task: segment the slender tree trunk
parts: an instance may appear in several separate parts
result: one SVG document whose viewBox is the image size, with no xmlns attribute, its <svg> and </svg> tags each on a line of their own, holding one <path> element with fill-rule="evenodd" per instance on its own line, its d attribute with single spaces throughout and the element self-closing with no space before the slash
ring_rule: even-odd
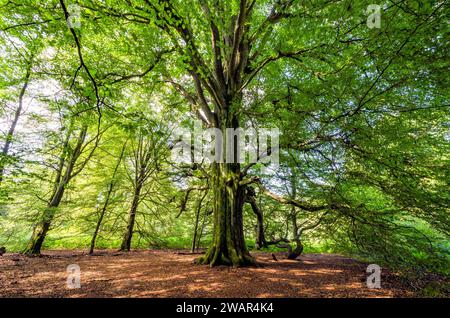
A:
<svg viewBox="0 0 450 318">
<path fill-rule="evenodd" d="M 208 215 L 208 211 L 205 209 L 203 218 L 202 223 L 201 229 L 197 240 L 196 247 L 196 251 L 198 251 L 200 246 L 201 241 L 205 227 L 206 223 L 206 219 Z"/>
<path fill-rule="evenodd" d="M 131 247 L 131 243 L 135 221 L 137 209 L 138 209 L 140 198 L 140 193 L 142 188 L 142 184 L 139 183 L 136 188 L 133 195 L 133 199 L 129 214 L 128 222 L 125 234 L 124 235 L 120 249 L 120 251 L 130 251 Z"/>
<path fill-rule="evenodd" d="M 27 88 L 29 83 L 31 72 L 31 66 L 29 66 L 26 72 L 25 81 L 21 89 L 19 96 L 19 101 L 18 106 L 15 112 L 13 120 L 9 129 L 6 135 L 5 145 L 2 147 L 0 161 L 0 183 L 2 182 L 8 154 L 9 154 L 9 150 L 12 143 L 16 127 L 22 112 L 23 106 L 23 99 Z"/>
<path fill-rule="evenodd" d="M 252 201 L 251 204 L 253 210 L 257 217 L 256 238 L 256 248 L 259 249 L 266 247 L 267 247 L 264 231 L 263 217 L 262 213 L 259 209 L 255 201 Z"/>
<path fill-rule="evenodd" d="M 106 197 L 98 220 L 91 240 L 89 252 L 89 255 L 92 255 L 94 252 L 96 240 L 105 214 L 110 201 L 110 198 L 114 188 L 116 175 L 124 154 L 126 143 L 122 148 L 120 156 L 114 170 L 112 177 L 108 186 L 108 189 Z"/>
<path fill-rule="evenodd" d="M 96 240 L 99 232 L 100 227 L 102 223 L 106 210 L 108 204 L 108 200 L 106 200 L 103 206 L 98 220 L 91 240 L 89 251 L 89 255 L 92 255 L 94 252 Z"/>
<path fill-rule="evenodd" d="M 247 188 L 246 198 L 246 202 L 250 203 L 251 206 L 253 211 L 257 218 L 256 233 L 256 240 L 255 245 L 258 250 L 262 248 L 267 247 L 267 242 L 265 238 L 264 231 L 263 215 L 255 199 L 255 193 L 253 189 L 251 188 Z"/>
<path fill-rule="evenodd" d="M 195 251 L 195 249 L 197 237 L 198 226 L 199 220 L 200 209 L 197 209 L 196 218 L 194 229 L 192 242 L 191 251 L 193 254 Z"/>
<path fill-rule="evenodd" d="M 297 213 L 296 209 L 293 205 L 291 208 L 291 217 L 293 228 L 293 233 L 292 231 L 294 241 L 295 243 L 295 247 L 293 251 L 292 248 L 289 249 L 287 257 L 289 259 L 295 259 L 302 254 L 304 248 L 302 243 L 301 240 L 301 232 L 298 227 L 297 222 Z M 291 183 L 292 191 L 291 195 L 292 199 L 296 200 L 296 175 L 292 173 L 291 178 Z"/>
<path fill-rule="evenodd" d="M 291 213 L 292 213 L 291 217 L 293 228 L 293 235 L 295 246 L 294 250 L 290 249 L 289 249 L 287 257 L 289 259 L 295 259 L 302 254 L 304 248 L 301 239 L 297 223 L 297 215 L 295 209 L 295 207 L 292 207 L 292 209 Z"/>
<path fill-rule="evenodd" d="M 66 188 L 73 175 L 73 171 L 75 164 L 81 153 L 83 144 L 86 137 L 87 129 L 86 125 L 81 131 L 78 137 L 76 146 L 72 152 L 67 164 L 64 174 L 62 172 L 65 166 L 67 149 L 71 133 L 70 130 L 64 144 L 62 153 L 60 159 L 58 170 L 55 179 L 55 184 L 51 199 L 50 200 L 41 220 L 34 227 L 32 236 L 27 247 L 24 252 L 25 254 L 32 255 L 39 255 L 44 241 L 49 230 L 57 209 L 61 202 Z"/>
<path fill-rule="evenodd" d="M 192 244 L 191 251 L 193 254 L 195 251 L 195 250 L 197 238 L 198 227 L 200 214 L 203 200 L 205 197 L 207 193 L 206 191 L 205 193 L 198 202 L 196 214 L 196 219 L 194 229 Z"/>
<path fill-rule="evenodd" d="M 24 254 L 35 255 L 39 255 L 41 252 L 42 246 L 48 232 L 56 211 L 62 199 L 65 189 L 65 184 L 63 183 L 58 186 L 58 187 L 53 195 L 53 199 L 48 205 L 44 212 L 42 219 L 34 227 L 32 236 L 26 249 Z"/>
<path fill-rule="evenodd" d="M 134 192 L 129 214 L 127 227 L 120 248 L 121 251 L 130 251 L 137 210 L 141 200 L 141 191 L 150 175 L 158 169 L 158 165 L 157 162 L 158 158 L 155 152 L 161 145 L 153 139 L 154 135 L 148 137 L 144 135 L 148 134 L 140 132 L 137 137 L 138 137 L 137 143 L 133 148 L 134 170 L 134 177 L 133 184 Z"/>
</svg>

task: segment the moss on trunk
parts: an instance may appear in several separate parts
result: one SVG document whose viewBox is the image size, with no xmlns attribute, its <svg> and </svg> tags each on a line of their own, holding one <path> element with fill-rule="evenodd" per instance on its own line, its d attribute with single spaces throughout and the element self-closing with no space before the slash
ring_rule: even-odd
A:
<svg viewBox="0 0 450 318">
<path fill-rule="evenodd" d="M 38 224 L 35 227 L 31 238 L 26 249 L 25 248 L 24 254 L 31 255 L 40 255 L 42 246 L 51 223 L 48 221 L 43 221 Z"/>
<path fill-rule="evenodd" d="M 214 222 L 213 239 L 212 244 L 205 255 L 196 261 L 201 264 L 209 264 L 210 266 L 221 265 L 246 266 L 255 264 L 255 259 L 251 256 L 246 248 L 243 231 L 243 223 L 242 214 L 245 194 L 244 188 L 239 185 L 239 176 L 238 172 L 239 166 L 236 164 L 216 163 L 214 166 L 214 182 L 213 186 L 214 200 L 214 205 L 213 209 L 214 217 Z"/>
</svg>

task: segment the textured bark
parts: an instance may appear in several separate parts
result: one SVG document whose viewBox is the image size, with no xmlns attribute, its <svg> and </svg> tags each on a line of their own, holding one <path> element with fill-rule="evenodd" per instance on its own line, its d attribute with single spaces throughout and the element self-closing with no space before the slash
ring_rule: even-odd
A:
<svg viewBox="0 0 450 318">
<path fill-rule="evenodd" d="M 245 202 L 245 186 L 240 185 L 241 178 L 240 165 L 237 158 L 238 148 L 238 144 L 234 143 L 233 149 L 227 149 L 234 152 L 234 163 L 223 163 L 217 162 L 212 164 L 213 184 L 212 182 L 213 198 L 213 212 L 214 220 L 213 239 L 212 244 L 205 255 L 199 259 L 199 263 L 208 264 L 211 266 L 222 264 L 226 265 L 241 266 L 251 265 L 255 263 L 254 258 L 250 256 L 245 243 L 243 229 L 243 206 Z M 227 139 L 226 128 L 230 127 L 235 129 L 239 127 L 237 117 L 230 113 L 225 112 L 221 114 L 227 114 L 219 118 L 221 125 L 223 139 L 222 150 L 226 158 L 227 146 Z"/>
<path fill-rule="evenodd" d="M 213 186 L 214 200 L 213 210 L 214 218 L 213 241 L 207 253 L 197 261 L 202 264 L 209 264 L 210 266 L 221 265 L 225 265 L 242 266 L 254 264 L 255 260 L 250 255 L 246 247 L 244 239 L 242 213 L 244 201 L 244 189 L 239 184 L 239 175 L 235 165 L 231 164 L 216 163 L 214 166 L 214 184 Z"/>
<path fill-rule="evenodd" d="M 24 253 L 30 255 L 38 255 L 41 253 L 41 249 L 46 236 L 48 231 L 50 228 L 51 221 L 50 220 L 51 218 L 47 219 L 49 220 L 42 221 L 35 226 L 33 232 L 32 236 L 26 249 Z"/>
</svg>

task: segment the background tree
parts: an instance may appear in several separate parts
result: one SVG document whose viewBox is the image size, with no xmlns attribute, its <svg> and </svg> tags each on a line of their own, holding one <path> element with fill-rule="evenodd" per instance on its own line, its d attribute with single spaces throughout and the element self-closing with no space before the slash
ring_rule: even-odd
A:
<svg viewBox="0 0 450 318">
<path fill-rule="evenodd" d="M 123 251 L 129 251 L 131 247 L 131 242 L 135 224 L 136 215 L 138 211 L 139 205 L 145 196 L 149 195 L 149 189 L 145 189 L 146 183 L 157 178 L 165 159 L 164 156 L 167 155 L 166 138 L 162 130 L 151 129 L 147 129 L 139 131 L 131 142 L 131 146 L 132 150 L 131 157 L 127 158 L 131 166 L 128 175 L 132 185 L 131 207 L 130 208 L 126 229 L 120 249 Z"/>
</svg>

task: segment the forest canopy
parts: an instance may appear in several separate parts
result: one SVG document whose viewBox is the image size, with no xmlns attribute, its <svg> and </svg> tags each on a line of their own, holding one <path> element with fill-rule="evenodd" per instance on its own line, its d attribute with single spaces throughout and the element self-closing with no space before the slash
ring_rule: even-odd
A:
<svg viewBox="0 0 450 318">
<path fill-rule="evenodd" d="M 389 1 L 378 4 L 371 1 L 298 0 L 44 0 L 0 0 L 0 114 L 1 118 L 0 191 L 0 246 L 28 254 L 40 254 L 43 249 L 68 248 L 112 248 L 128 251 L 132 248 L 207 248 L 198 264 L 246 266 L 254 264 L 252 249 L 287 249 L 289 258 L 297 258 L 304 250 L 346 253 L 394 266 L 439 272 L 448 272 L 449 245 L 449 64 L 448 1 Z M 279 130 L 279 162 L 276 166 L 267 161 L 177 162 L 171 154 L 178 141 L 177 129 L 193 130 L 199 120 L 203 129 L 216 129 L 226 135 L 226 129 Z"/>
</svg>

